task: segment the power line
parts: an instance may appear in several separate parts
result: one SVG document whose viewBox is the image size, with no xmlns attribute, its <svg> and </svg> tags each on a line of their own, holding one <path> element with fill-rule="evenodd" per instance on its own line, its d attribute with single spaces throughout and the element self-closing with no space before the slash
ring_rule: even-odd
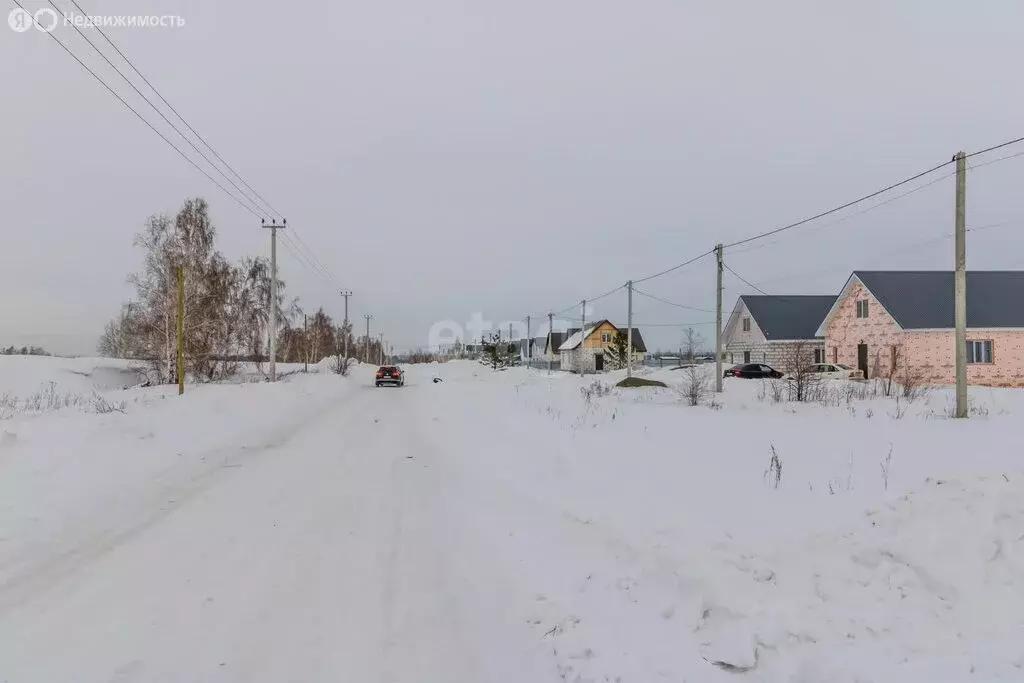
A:
<svg viewBox="0 0 1024 683">
<path fill-rule="evenodd" d="M 634 285 L 640 283 L 657 278 L 690 265 L 714 253 L 714 248 L 696 257 L 682 263 L 660 272 L 643 278 L 633 280 Z"/>
<path fill-rule="evenodd" d="M 746 284 L 760 293 L 767 296 L 772 296 L 747 280 L 734 271 L 729 265 L 723 263 L 723 267 L 727 270 L 733 275 Z"/>
<path fill-rule="evenodd" d="M 926 183 L 866 208 L 854 212 L 830 222 L 811 228 L 808 232 L 818 231 L 835 225 L 899 200 L 921 191 L 955 175 L 955 171 L 941 176 Z M 779 243 L 781 240 L 775 241 L 749 247 L 731 252 L 732 255 L 735 255 L 768 247 Z"/>
<path fill-rule="evenodd" d="M 1020 137 L 1003 143 L 998 144 L 982 150 L 965 155 L 965 158 L 968 158 L 986 153 L 1022 142 L 1024 142 L 1024 137 Z M 951 164 L 952 162 L 946 162 Z"/>
<path fill-rule="evenodd" d="M 109 37 L 99 26 L 95 26 L 96 30 L 117 53 L 170 110 L 225 167 L 238 178 L 263 205 L 279 218 L 284 218 L 283 214 L 276 209 L 266 200 L 229 164 L 223 158 L 195 129 L 160 92 Z M 76 0 L 71 0 L 72 4 L 84 15 L 90 16 Z"/>
<path fill-rule="evenodd" d="M 741 240 L 724 245 L 725 248 L 736 246 L 792 229 L 840 211 L 890 191 L 898 187 L 905 185 L 953 163 L 952 159 L 895 183 L 829 210 L 821 212 L 808 218 Z"/>
<path fill-rule="evenodd" d="M 737 246 L 801 226 L 818 219 L 838 212 L 912 182 L 954 163 L 955 158 L 935 166 L 873 192 L 838 206 L 805 219 L 741 240 L 724 245 L 725 248 Z M 966 157 L 972 157 L 1023 142 L 1024 136 L 966 155 Z M 992 163 L 1014 157 L 1018 155 L 1012 155 L 987 163 Z M 979 167 L 986 164 L 978 164 Z"/>
<path fill-rule="evenodd" d="M 256 217 L 265 218 L 263 208 L 243 190 L 224 170 L 219 167 L 168 118 L 153 101 L 138 88 L 77 25 L 73 25 L 74 29 L 111 68 L 205 161 L 240 194 L 244 202 L 222 185 L 172 142 L 122 97 L 93 70 L 88 66 L 66 45 L 53 35 L 55 40 L 84 68 L 121 102 L 183 157 L 237 203 Z M 184 125 L 260 202 L 273 213 L 283 218 L 282 214 L 251 186 L 198 132 L 159 91 L 100 27 L 96 27 L 102 37 Z M 336 276 L 318 259 L 299 234 L 294 233 L 291 251 L 303 267 L 310 267 L 327 278 L 337 281 Z M 83 15 L 89 15 L 76 0 L 70 1 Z M 53 0 L 47 0 L 57 11 L 62 11 Z M 21 10 L 26 11 L 18 0 L 14 0 Z"/>
<path fill-rule="evenodd" d="M 54 40 L 83 68 L 85 69 L 119 101 L 189 163 L 244 209 L 257 218 L 264 218 L 260 214 L 229 191 L 153 125 L 112 88 L 91 68 L 76 55 L 52 32 L 45 32 Z M 28 12 L 19 0 L 12 0 L 23 12 Z"/>
<path fill-rule="evenodd" d="M 93 49 L 159 116 L 202 158 L 218 173 L 250 204 L 255 208 L 257 214 L 261 213 L 260 207 L 247 196 L 243 190 L 200 149 L 141 91 L 73 21 L 72 27 Z M 64 12 L 55 4 L 54 0 L 48 0 L 50 5 L 59 12 Z M 85 14 L 81 7 L 74 3 L 77 8 Z"/>
<path fill-rule="evenodd" d="M 714 311 L 681 304 L 663 299 L 640 290 L 634 287 L 633 289 L 634 293 L 644 296 L 667 305 L 673 306 L 685 309 L 708 313 L 714 313 Z"/>
</svg>

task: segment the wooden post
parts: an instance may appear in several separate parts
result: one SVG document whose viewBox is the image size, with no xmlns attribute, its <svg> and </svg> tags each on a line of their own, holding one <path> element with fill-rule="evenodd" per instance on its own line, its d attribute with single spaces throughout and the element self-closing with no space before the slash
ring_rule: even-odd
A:
<svg viewBox="0 0 1024 683">
<path fill-rule="evenodd" d="M 177 365 L 178 395 L 184 394 L 184 379 L 185 371 L 183 342 L 184 344 L 184 327 L 183 323 L 184 311 L 184 267 L 179 265 L 177 269 L 178 289 L 177 316 Z"/>
</svg>

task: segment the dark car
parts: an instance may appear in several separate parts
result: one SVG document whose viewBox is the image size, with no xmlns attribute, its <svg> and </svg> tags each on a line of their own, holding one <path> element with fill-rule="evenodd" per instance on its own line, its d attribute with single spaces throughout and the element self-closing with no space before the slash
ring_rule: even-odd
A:
<svg viewBox="0 0 1024 683">
<path fill-rule="evenodd" d="M 404 373 L 398 366 L 381 366 L 376 373 L 375 385 L 379 387 L 385 384 L 390 384 L 400 387 L 404 385 Z"/>
<path fill-rule="evenodd" d="M 750 363 L 752 364 L 742 364 L 734 366 L 723 372 L 723 377 L 732 377 L 752 379 L 781 378 L 784 374 L 765 364 Z"/>
</svg>

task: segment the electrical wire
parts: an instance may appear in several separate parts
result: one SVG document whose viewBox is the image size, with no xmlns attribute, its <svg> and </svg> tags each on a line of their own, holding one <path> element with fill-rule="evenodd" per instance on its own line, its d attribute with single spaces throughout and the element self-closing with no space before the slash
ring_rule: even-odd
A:
<svg viewBox="0 0 1024 683">
<path fill-rule="evenodd" d="M 244 209 L 257 218 L 265 218 L 263 216 L 228 190 L 200 166 L 143 116 L 92 69 L 86 64 L 51 31 L 46 33 L 77 62 L 81 67 L 85 69 L 119 101 L 189 163 Z M 23 12 L 28 12 L 19 0 L 12 0 Z"/>
<path fill-rule="evenodd" d="M 634 287 L 633 292 L 667 305 L 673 306 L 684 309 L 707 313 L 714 313 L 714 311 L 681 304 L 669 301 L 640 290 Z"/>
<path fill-rule="evenodd" d="M 836 207 L 801 220 L 757 235 L 724 245 L 726 248 L 736 246 L 750 242 L 801 226 L 818 219 L 838 212 L 912 182 L 954 163 L 957 159 L 954 158 L 873 192 Z M 1024 141 L 1024 136 L 998 144 L 964 156 L 969 158 L 1019 143 Z M 987 163 L 992 163 L 1014 157 L 1018 155 L 1012 155 Z M 976 168 L 986 164 L 976 164 Z"/>
<path fill-rule="evenodd" d="M 716 250 L 712 249 L 694 258 L 667 269 L 646 277 L 634 280 L 633 279 L 633 284 L 642 283 L 663 276 L 692 264 L 712 254 Z"/>
<path fill-rule="evenodd" d="M 184 158 L 233 200 L 256 217 L 265 218 L 264 207 L 283 219 L 283 215 L 261 195 L 215 150 L 159 91 L 100 27 L 95 27 L 102 37 L 184 125 L 260 202 L 254 200 L 174 123 L 164 113 L 147 95 L 143 93 L 77 25 L 73 23 L 73 28 L 108 65 L 215 171 L 242 196 L 241 200 L 215 179 L 157 129 L 66 45 L 50 32 L 59 45 L 111 93 Z M 337 281 L 336 277 L 316 256 L 297 232 L 292 227 L 293 249 L 301 254 L 302 258 L 296 257 L 300 264 L 331 280 Z M 90 16 L 76 0 L 70 1 L 83 15 Z M 53 0 L 47 0 L 57 12 L 64 12 Z M 19 0 L 13 0 L 18 7 L 27 12 Z"/>
<path fill-rule="evenodd" d="M 724 268 L 740 280 L 758 292 L 764 295 L 769 296 L 773 296 L 764 291 L 741 276 L 729 266 L 724 264 Z"/>
</svg>

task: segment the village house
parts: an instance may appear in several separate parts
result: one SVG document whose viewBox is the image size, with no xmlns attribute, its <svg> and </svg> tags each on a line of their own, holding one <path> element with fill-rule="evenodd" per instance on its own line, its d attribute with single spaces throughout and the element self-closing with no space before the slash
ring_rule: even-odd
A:
<svg viewBox="0 0 1024 683">
<path fill-rule="evenodd" d="M 564 371 L 577 372 L 603 372 L 607 367 L 605 351 L 614 347 L 616 338 L 619 334 L 627 335 L 627 328 L 619 328 L 606 319 L 596 322 L 584 331 L 577 330 L 571 333 L 559 347 L 560 361 L 560 369 Z M 632 357 L 634 363 L 642 363 L 647 352 L 642 336 L 638 328 L 633 328 L 632 335 L 633 352 Z"/>
<path fill-rule="evenodd" d="M 725 362 L 733 364 L 750 363 L 764 363 L 784 371 L 789 370 L 785 367 L 794 357 L 794 349 L 800 348 L 801 362 L 814 363 L 825 362 L 825 344 L 817 329 L 837 297 L 833 295 L 785 296 L 744 295 L 739 297 L 723 331 L 723 350 Z"/>
<path fill-rule="evenodd" d="M 867 377 L 888 377 L 893 371 L 898 379 L 903 372 L 929 384 L 955 384 L 955 344 L 954 275 L 952 271 L 854 271 L 818 328 L 817 334 L 824 337 L 828 361 L 862 369 Z M 967 378 L 970 385 L 1024 387 L 1024 271 L 976 271 L 967 273 Z"/>
</svg>

